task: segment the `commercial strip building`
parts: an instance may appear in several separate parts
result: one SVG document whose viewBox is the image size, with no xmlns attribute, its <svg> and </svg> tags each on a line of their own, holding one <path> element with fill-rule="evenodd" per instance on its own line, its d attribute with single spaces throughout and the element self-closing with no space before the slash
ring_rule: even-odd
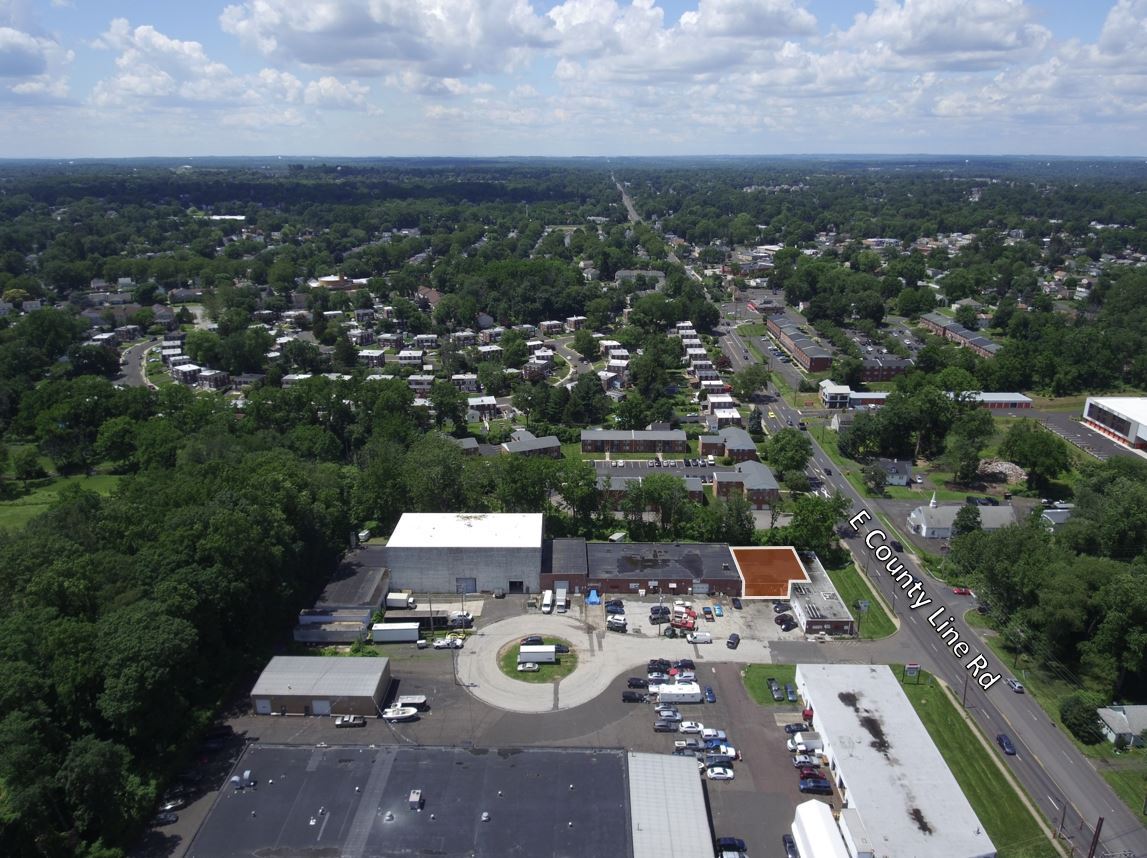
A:
<svg viewBox="0 0 1147 858">
<path fill-rule="evenodd" d="M 275 656 L 267 665 L 251 691 L 252 709 L 258 715 L 311 715 L 324 716 L 350 714 L 373 716 L 378 715 L 390 684 L 390 666 L 388 658 L 355 658 L 320 656 Z"/>
<path fill-rule="evenodd" d="M 740 595 L 742 583 L 734 564 L 728 545 L 709 543 L 635 543 L 587 542 L 580 537 L 547 541 L 541 578 L 543 589 L 559 589 L 564 584 L 570 594 L 594 589 L 601 593 L 640 593 L 683 595 L 723 594 Z"/>
<path fill-rule="evenodd" d="M 817 810 L 798 812 L 792 828 L 802 854 L 835 856 L 836 851 L 805 851 L 805 844 L 842 842 L 848 855 L 876 854 L 884 858 L 994 858 L 995 848 L 895 676 L 886 665 L 799 665 L 794 683 L 807 706 L 813 710 L 813 725 L 820 735 L 830 774 L 842 797 L 843 807 L 838 817 Z"/>
<path fill-rule="evenodd" d="M 1122 445 L 1137 450 L 1147 450 L 1147 397 L 1088 397 L 1083 408 L 1083 421 L 1086 426 Z"/>
<path fill-rule="evenodd" d="M 793 547 L 734 547 L 731 551 L 737 570 L 743 581 L 743 598 L 784 599 L 791 603 L 793 616 L 806 634 L 854 635 L 857 631 L 855 620 L 819 560 L 812 554 L 801 556 Z"/>
<path fill-rule="evenodd" d="M 692 758 L 626 752 L 618 749 L 526 748 L 469 748 L 392 745 L 320 748 L 252 743 L 235 768 L 250 772 L 257 789 L 221 790 L 186 854 L 190 858 L 244 858 L 259 854 L 305 855 L 320 852 L 357 858 L 365 856 L 432 854 L 441 858 L 499 858 L 541 855 L 574 858 L 692 858 L 713 853 L 703 782 Z"/>
</svg>

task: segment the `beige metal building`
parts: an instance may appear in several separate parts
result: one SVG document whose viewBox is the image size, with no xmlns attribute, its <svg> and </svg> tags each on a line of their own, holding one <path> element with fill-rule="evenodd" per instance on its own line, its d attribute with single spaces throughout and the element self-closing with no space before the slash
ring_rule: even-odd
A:
<svg viewBox="0 0 1147 858">
<path fill-rule="evenodd" d="M 250 693 L 255 714 L 306 715 L 324 716 L 348 714 L 378 716 L 390 682 L 390 667 L 388 658 L 303 656 L 280 656 L 272 658 Z"/>
</svg>

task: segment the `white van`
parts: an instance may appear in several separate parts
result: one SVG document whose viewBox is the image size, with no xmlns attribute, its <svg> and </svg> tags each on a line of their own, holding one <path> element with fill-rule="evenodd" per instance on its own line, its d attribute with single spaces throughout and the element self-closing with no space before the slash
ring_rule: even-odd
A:
<svg viewBox="0 0 1147 858">
<path fill-rule="evenodd" d="M 692 644 L 710 644 L 714 641 L 711 633 L 706 631 L 688 633 L 686 640 Z"/>
<path fill-rule="evenodd" d="M 552 613 L 554 609 L 554 594 L 552 590 L 545 590 L 543 595 L 542 606 L 542 612 L 546 614 Z"/>
</svg>

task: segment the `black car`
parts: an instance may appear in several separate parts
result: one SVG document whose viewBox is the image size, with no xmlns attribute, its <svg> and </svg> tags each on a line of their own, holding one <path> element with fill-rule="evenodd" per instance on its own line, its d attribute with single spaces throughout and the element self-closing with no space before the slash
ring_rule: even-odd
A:
<svg viewBox="0 0 1147 858">
<path fill-rule="evenodd" d="M 633 689 L 646 689 L 649 685 L 648 680 L 640 677 L 632 677 L 628 679 L 627 684 L 628 688 Z"/>
<path fill-rule="evenodd" d="M 659 720 L 654 723 L 653 728 L 655 732 L 678 732 L 678 724 L 675 722 L 663 720 Z"/>
<path fill-rule="evenodd" d="M 650 624 L 655 624 L 655 625 L 668 623 L 671 621 L 669 615 L 655 614 L 650 614 L 649 619 Z"/>
<path fill-rule="evenodd" d="M 779 627 L 784 632 L 788 632 L 798 628 L 799 624 L 794 620 L 790 620 Z"/>
<path fill-rule="evenodd" d="M 784 726 L 784 729 L 786 733 L 791 735 L 796 733 L 809 731 L 809 726 L 805 723 L 791 723 Z"/>
<path fill-rule="evenodd" d="M 902 543 L 898 540 L 892 539 L 890 542 L 891 547 L 897 551 L 903 551 L 904 547 Z"/>
<path fill-rule="evenodd" d="M 649 610 L 651 614 L 660 614 L 669 615 L 671 611 L 670 607 L 665 605 L 652 605 Z"/>
<path fill-rule="evenodd" d="M 793 837 L 789 834 L 784 834 L 782 837 L 782 842 L 785 852 L 785 858 L 801 858 Z"/>
<path fill-rule="evenodd" d="M 731 633 L 727 639 L 726 644 L 727 648 L 736 650 L 740 642 L 740 635 L 736 633 Z"/>
<path fill-rule="evenodd" d="M 543 637 L 539 635 L 531 635 L 521 639 L 521 645 L 536 646 L 544 645 Z"/>
<path fill-rule="evenodd" d="M 775 617 L 774 621 L 776 625 L 781 626 L 785 625 L 786 623 L 791 622 L 794 618 L 789 614 L 783 613 Z"/>
<path fill-rule="evenodd" d="M 643 693 L 635 691 L 623 691 L 622 698 L 623 702 L 632 703 L 645 703 L 648 697 Z"/>
<path fill-rule="evenodd" d="M 672 667 L 672 663 L 668 660 L 664 659 L 652 659 L 648 661 L 647 666 L 648 671 L 653 672 L 667 672 Z"/>
<path fill-rule="evenodd" d="M 693 660 L 688 658 L 684 659 L 681 659 L 673 663 L 673 667 L 679 670 L 695 670 L 695 664 Z"/>
<path fill-rule="evenodd" d="M 623 605 L 618 604 L 616 605 L 607 605 L 604 612 L 608 615 L 616 615 L 625 613 L 625 609 Z"/>
<path fill-rule="evenodd" d="M 778 614 L 785 613 L 791 610 L 791 606 L 788 602 L 782 601 L 774 602 L 773 607 L 773 613 Z"/>
<path fill-rule="evenodd" d="M 1003 751 L 1005 755 L 1016 755 L 1016 750 L 1010 738 L 1007 734 L 1001 733 L 996 736 L 996 740 Z"/>
<path fill-rule="evenodd" d="M 790 683 L 786 683 L 784 687 L 786 698 L 788 702 L 796 702 L 798 698 L 795 687 Z"/>
<path fill-rule="evenodd" d="M 604 602 L 605 607 L 616 606 L 623 606 L 623 600 L 619 599 L 611 599 Z"/>
<path fill-rule="evenodd" d="M 805 793 L 828 795 L 832 795 L 832 784 L 826 779 L 809 778 L 800 780 L 799 787 L 800 792 Z"/>
<path fill-rule="evenodd" d="M 567 654 L 570 652 L 570 648 L 568 646 L 561 644 L 555 644 L 554 646 L 556 654 Z"/>
<path fill-rule="evenodd" d="M 731 602 L 733 608 L 738 610 L 742 609 L 742 603 L 740 597 L 732 597 Z"/>
<path fill-rule="evenodd" d="M 729 851 L 741 853 L 748 851 L 745 841 L 739 838 L 733 837 L 724 837 L 716 839 L 716 849 L 718 853 Z"/>
</svg>

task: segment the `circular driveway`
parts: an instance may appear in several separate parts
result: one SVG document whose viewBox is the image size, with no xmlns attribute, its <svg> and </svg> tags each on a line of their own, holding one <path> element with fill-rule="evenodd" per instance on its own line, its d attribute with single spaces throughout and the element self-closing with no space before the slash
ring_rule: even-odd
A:
<svg viewBox="0 0 1147 858">
<path fill-rule="evenodd" d="M 458 682 L 477 698 L 488 705 L 515 712 L 540 713 L 572 708 L 591 701 L 608 688 L 615 678 L 622 674 L 645 675 L 648 660 L 654 658 L 692 658 L 697 664 L 699 679 L 706 662 L 763 663 L 771 661 L 768 643 L 743 638 L 738 650 L 725 647 L 724 638 L 715 636 L 713 644 L 693 645 L 679 639 L 667 639 L 635 629 L 628 634 L 612 633 L 595 629 L 579 620 L 574 614 L 552 615 L 531 614 L 507 619 L 491 624 L 468 638 L 465 648 L 457 653 L 456 668 Z M 555 683 L 538 684 L 522 682 L 505 675 L 498 665 L 497 654 L 502 647 L 532 633 L 566 637 L 576 649 L 579 665 L 570 675 Z"/>
</svg>

